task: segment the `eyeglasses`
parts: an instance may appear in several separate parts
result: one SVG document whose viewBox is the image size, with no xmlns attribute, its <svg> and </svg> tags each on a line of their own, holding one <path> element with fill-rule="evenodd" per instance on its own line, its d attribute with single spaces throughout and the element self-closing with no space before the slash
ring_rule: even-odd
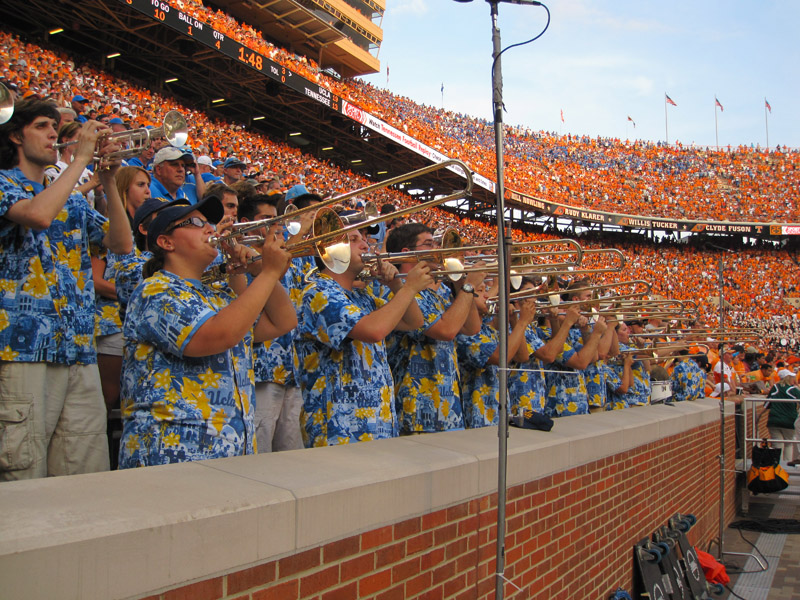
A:
<svg viewBox="0 0 800 600">
<path fill-rule="evenodd" d="M 170 233 L 176 229 L 188 226 L 192 226 L 202 228 L 207 225 L 210 225 L 214 229 L 216 229 L 214 225 L 198 217 L 191 217 L 170 227 L 164 231 L 164 234 Z"/>
</svg>

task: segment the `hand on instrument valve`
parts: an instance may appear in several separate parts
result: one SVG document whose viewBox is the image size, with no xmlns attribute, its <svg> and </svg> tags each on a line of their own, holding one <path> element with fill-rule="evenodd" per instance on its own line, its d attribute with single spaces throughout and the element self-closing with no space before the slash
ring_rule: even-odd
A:
<svg viewBox="0 0 800 600">
<path fill-rule="evenodd" d="M 292 254 L 288 251 L 282 235 L 268 232 L 265 238 L 265 243 L 260 247 L 261 261 L 261 272 L 266 271 L 280 277 L 287 271 L 292 259 Z"/>
<path fill-rule="evenodd" d="M 432 284 L 434 280 L 430 273 L 432 268 L 424 261 L 421 261 L 415 265 L 413 269 L 407 274 L 405 285 L 411 287 L 417 294 Z"/>
<path fill-rule="evenodd" d="M 486 277 L 486 272 L 481 272 L 475 271 L 467 274 L 463 279 L 463 284 L 468 284 L 472 285 L 474 289 L 477 289 L 484 281 Z M 476 268 L 480 268 L 487 264 L 483 261 L 479 261 L 470 266 Z"/>
<path fill-rule="evenodd" d="M 580 311 L 576 305 L 572 305 L 568 307 L 564 316 L 564 323 L 567 327 L 571 327 L 578 322 L 581 318 Z M 551 310 L 558 310 L 554 306 Z"/>
<path fill-rule="evenodd" d="M 518 305 L 519 307 L 518 320 L 526 325 L 532 323 L 535 318 L 536 312 L 536 303 L 534 299 L 530 298 L 519 301 Z"/>
<path fill-rule="evenodd" d="M 602 335 L 608 329 L 608 325 L 606 322 L 605 317 L 599 316 L 596 322 L 595 321 L 593 332 Z"/>
<path fill-rule="evenodd" d="M 87 166 L 93 162 L 99 138 L 104 135 L 112 132 L 109 127 L 98 121 L 90 120 L 83 124 L 76 138 L 77 142 L 73 161 L 83 165 Z M 100 154 L 106 154 L 112 150 L 107 149 L 115 145 L 114 151 L 119 149 L 118 144 L 112 144 L 109 140 L 105 140 L 100 147 Z"/>
</svg>

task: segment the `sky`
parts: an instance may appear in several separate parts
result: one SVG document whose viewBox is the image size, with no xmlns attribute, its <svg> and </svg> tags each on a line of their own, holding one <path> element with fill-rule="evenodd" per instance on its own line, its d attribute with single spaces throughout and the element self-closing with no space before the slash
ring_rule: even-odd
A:
<svg viewBox="0 0 800 600">
<path fill-rule="evenodd" d="M 800 78 L 798 74 L 800 62 L 800 0 L 673 0 L 665 3 L 648 0 L 548 0 L 552 23 L 539 40 L 502 54 L 504 123 L 560 133 L 714 146 L 743 145 L 767 146 L 767 127 L 771 149 L 778 145 L 800 148 Z M 380 49 L 381 73 L 363 77 L 366 81 L 420 103 L 491 120 L 491 25 L 489 3 L 479 0 L 464 4 L 450 0 L 388 0 L 383 22 L 384 39 Z M 500 4 L 498 21 L 503 47 L 535 37 L 546 24 L 546 11 L 541 7 Z M 665 124 L 665 92 L 678 106 L 668 106 Z M 715 131 L 715 96 L 725 110 L 716 109 L 717 127 Z M 765 124 L 765 97 L 771 107 Z"/>
</svg>

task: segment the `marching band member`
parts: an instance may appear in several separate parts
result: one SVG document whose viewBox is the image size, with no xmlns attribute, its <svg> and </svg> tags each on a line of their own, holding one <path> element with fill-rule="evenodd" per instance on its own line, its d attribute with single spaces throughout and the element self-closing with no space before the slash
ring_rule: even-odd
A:
<svg viewBox="0 0 800 600">
<path fill-rule="evenodd" d="M 255 407 L 255 427 L 259 453 L 304 448 L 300 425 L 300 416 L 302 408 L 302 395 L 294 377 L 293 368 L 293 341 L 296 329 L 273 339 L 254 345 Z M 257 194 L 243 199 L 238 208 L 239 221 L 243 223 L 273 219 L 277 216 L 277 204 L 282 196 L 276 195 Z M 293 259 L 291 265 L 281 279 L 281 283 L 288 292 L 297 311 L 299 302 L 295 303 L 298 286 L 296 261 L 301 259 Z M 268 231 L 258 230 L 268 235 L 283 236 L 283 228 L 278 221 Z"/>
<path fill-rule="evenodd" d="M 396 409 L 400 422 L 400 431 L 405 434 L 451 430 L 464 428 L 456 349 L 454 341 L 458 333 L 473 335 L 479 331 L 481 321 L 473 300 L 475 287 L 483 283 L 483 273 L 472 272 L 457 283 L 454 292 L 443 282 L 435 282 L 421 291 L 417 298 L 424 320 L 423 326 L 416 330 L 392 334 L 387 342 L 389 359 L 395 384 Z M 386 251 L 391 253 L 432 250 L 435 245 L 433 230 L 421 223 L 407 223 L 391 230 L 385 241 Z M 412 263 L 399 263 L 398 268 L 401 273 L 409 273 L 413 267 Z"/>
<path fill-rule="evenodd" d="M 392 290 L 393 296 L 388 302 L 357 286 L 356 281 L 364 266 L 361 256 L 370 249 L 360 230 L 354 230 L 348 233 L 349 252 L 344 245 L 329 250 L 336 257 L 341 250 L 349 253 L 349 263 L 344 273 L 336 273 L 319 260 L 320 272 L 307 275 L 308 284 L 303 293 L 294 360 L 295 375 L 300 384 L 304 401 L 301 419 L 306 447 L 343 444 L 397 436 L 399 431 L 393 400 L 393 381 L 387 358 L 384 340 L 395 329 L 407 331 L 419 328 L 423 321 L 414 296 L 433 282 L 429 267 L 421 262 L 409 273 L 404 285 L 395 276 L 398 270 L 384 261 L 379 264 L 377 274 L 382 282 Z"/>
<path fill-rule="evenodd" d="M 489 314 L 487 303 L 489 295 L 486 284 L 482 283 L 477 289 L 476 304 L 482 319 L 481 330 L 475 335 L 458 334 L 457 339 L 457 349 L 462 385 L 462 400 L 465 424 L 468 428 L 476 428 L 497 425 L 500 402 L 497 372 L 499 361 L 499 336 L 494 315 Z M 513 320 L 507 342 L 508 357 L 515 355 L 525 340 L 525 331 L 535 317 L 535 303 L 531 300 L 522 300 L 518 317 Z"/>
<path fill-rule="evenodd" d="M 580 313 L 577 307 L 572 306 L 567 309 L 564 322 L 565 326 L 558 329 L 555 335 L 548 339 L 543 331 L 533 322 L 525 329 L 525 343 L 521 345 L 514 358 L 519 370 L 515 370 L 509 373 L 508 384 L 510 399 L 509 415 L 521 410 L 544 414 L 547 397 L 544 369 L 546 364 L 552 363 L 563 348 L 571 327 L 579 320 Z M 534 283 L 526 277 L 519 291 L 536 289 Z M 558 311 L 555 307 L 549 307 L 548 312 Z M 517 311 L 521 306 L 516 303 Z"/>
<path fill-rule="evenodd" d="M 282 248 L 283 242 L 268 236 L 261 250 L 260 272 L 246 288 L 242 276 L 231 278 L 231 285 L 204 286 L 200 280 L 206 268 L 217 256 L 217 249 L 207 242 L 215 232 L 213 224 L 222 218 L 223 210 L 218 197 L 208 196 L 196 206 L 170 206 L 161 210 L 148 227 L 147 240 L 152 256 L 143 269 L 144 280 L 132 294 L 124 326 L 125 346 L 122 388 L 122 402 L 124 425 L 120 451 L 120 468 L 126 468 L 249 454 L 255 451 L 251 343 L 288 332 L 296 323 L 295 313 L 287 295 L 278 282 L 291 256 Z M 229 251 L 243 265 L 252 250 L 240 244 Z"/>
<path fill-rule="evenodd" d="M 548 395 L 545 412 L 549 416 L 569 416 L 589 413 L 588 393 L 583 372 L 596 356 L 599 343 L 608 326 L 605 321 L 604 317 L 600 316 L 582 345 L 572 341 L 568 337 L 546 374 L 547 395 Z M 559 322 L 563 316 L 559 315 L 559 320 L 550 320 L 550 330 L 558 332 L 562 327 L 572 327 L 565 321 Z"/>
<path fill-rule="evenodd" d="M 56 128 L 61 116 L 54 105 L 32 98 L 16 103 L 12 117 L 0 128 L 0 280 L 0 427 L 4 447 L 0 459 L 0 479 L 12 480 L 101 471 L 109 469 L 106 417 L 94 345 L 95 298 L 88 247 L 102 245 L 114 252 L 129 253 L 132 239 L 114 180 L 119 164 L 100 162 L 99 178 L 108 193 L 108 219 L 90 207 L 82 195 L 73 191 L 84 169 L 94 160 L 95 153 L 102 157 L 120 147 L 100 137 L 111 130 L 95 121 L 87 121 L 78 131 L 73 160 L 53 182 L 44 171 L 57 160 Z"/>
<path fill-rule="evenodd" d="M 688 356 L 689 350 L 680 350 L 671 375 L 672 387 L 672 395 L 673 401 L 677 401 L 696 400 L 704 396 L 706 374 L 697 363 L 697 362 Z"/>
<path fill-rule="evenodd" d="M 650 360 L 635 359 L 631 366 L 632 379 L 631 386 L 626 394 L 623 395 L 627 406 L 645 405 L 650 403 L 650 377 L 649 373 L 650 365 Z M 637 349 L 631 345 L 630 335 L 630 329 L 626 322 L 621 322 L 617 329 L 617 333 L 620 351 L 624 353 Z M 615 365 L 614 369 L 621 378 L 622 375 L 623 365 Z"/>
<path fill-rule="evenodd" d="M 618 351 L 618 345 L 616 335 L 616 319 L 606 315 L 605 319 L 607 327 L 598 344 L 597 353 L 588 365 L 582 372 L 586 386 L 589 407 L 590 411 L 602 411 L 606 403 L 606 392 L 607 388 L 605 378 L 606 371 L 603 367 L 605 357 L 615 355 Z M 588 308 L 593 296 L 590 286 L 591 281 L 587 278 L 572 282 L 568 287 L 567 300 L 584 303 L 583 307 Z M 581 348 L 593 329 L 593 324 L 584 316 L 578 320 L 578 327 L 571 328 L 569 339 L 573 346 Z"/>
</svg>

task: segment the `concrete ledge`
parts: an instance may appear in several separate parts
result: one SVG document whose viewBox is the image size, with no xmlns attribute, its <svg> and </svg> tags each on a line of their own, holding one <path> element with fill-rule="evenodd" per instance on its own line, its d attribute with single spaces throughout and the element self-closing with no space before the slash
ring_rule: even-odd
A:
<svg viewBox="0 0 800 600">
<path fill-rule="evenodd" d="M 493 493 L 497 485 L 497 428 L 415 436 L 348 446 L 315 449 L 127 471 L 0 484 L 0 579 L 5 597 L 99 599 L 135 597 L 239 569 Z M 709 399 L 670 406 L 656 406 L 560 419 L 550 433 L 511 428 L 508 446 L 508 486 L 513 486 L 626 451 L 719 420 L 719 402 Z"/>
</svg>

